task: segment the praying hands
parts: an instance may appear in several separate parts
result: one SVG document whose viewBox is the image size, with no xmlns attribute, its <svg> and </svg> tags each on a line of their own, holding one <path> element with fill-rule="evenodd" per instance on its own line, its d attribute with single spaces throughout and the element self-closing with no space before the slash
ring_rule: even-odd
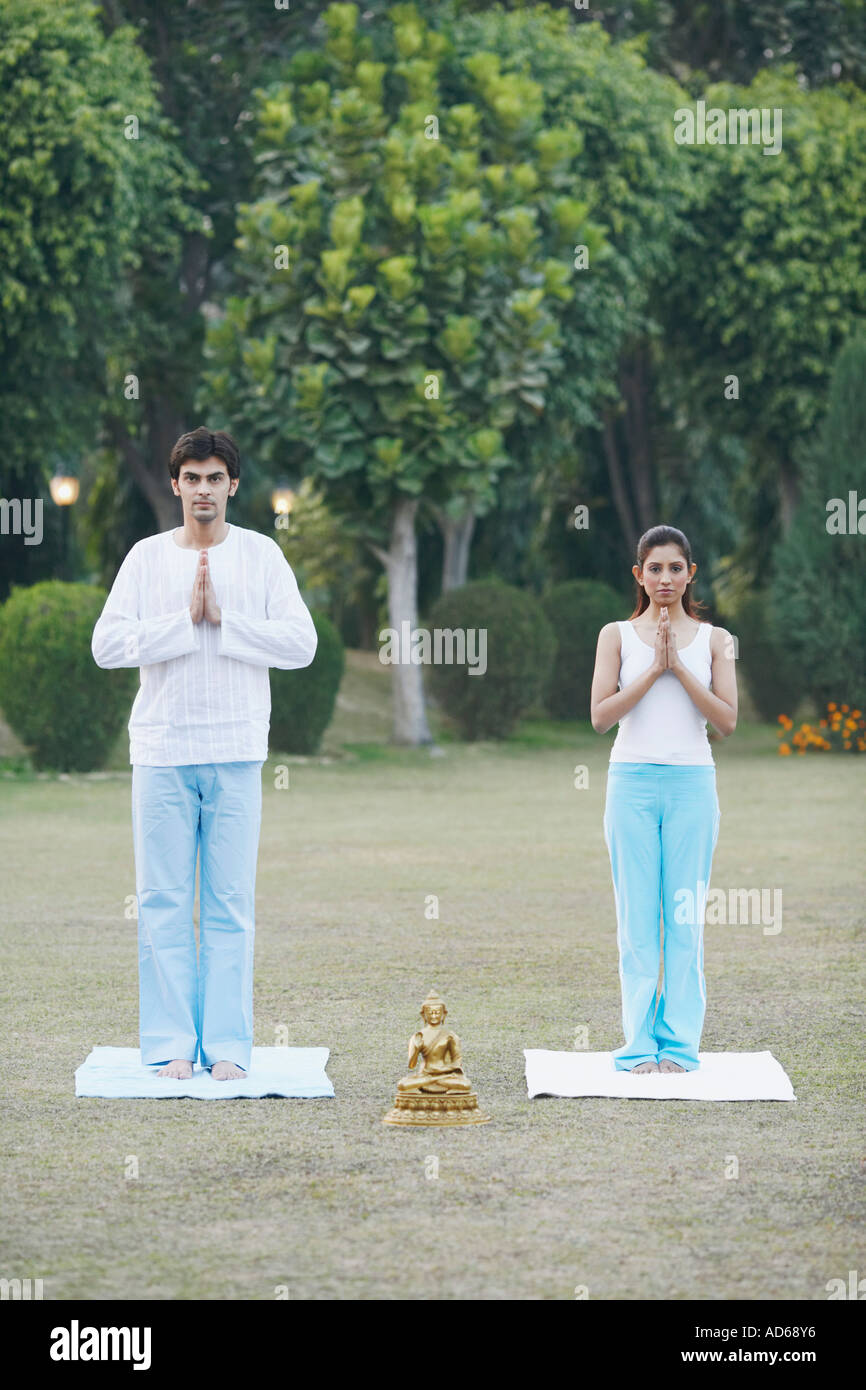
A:
<svg viewBox="0 0 866 1390">
<path fill-rule="evenodd" d="M 208 566 L 207 549 L 200 551 L 198 564 L 193 585 L 190 612 L 193 623 L 197 623 L 203 619 L 218 626 L 221 621 L 221 610 L 218 606 Z"/>
<path fill-rule="evenodd" d="M 668 670 L 675 671 L 682 665 L 677 648 L 677 638 L 671 627 L 668 608 L 663 606 L 661 612 L 657 629 L 655 648 L 655 665 L 657 670 L 661 671 Z"/>
</svg>

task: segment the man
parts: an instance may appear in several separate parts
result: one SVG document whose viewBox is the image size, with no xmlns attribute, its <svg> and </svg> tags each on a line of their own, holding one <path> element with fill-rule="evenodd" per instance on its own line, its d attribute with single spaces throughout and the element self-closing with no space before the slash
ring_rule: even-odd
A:
<svg viewBox="0 0 866 1390">
<path fill-rule="evenodd" d="M 200 427 L 177 440 L 168 462 L 172 489 L 182 500 L 184 526 L 137 541 L 123 561 L 92 636 L 92 655 L 101 668 L 139 666 L 141 682 L 129 720 L 133 832 L 138 910 L 141 1063 L 159 1066 L 158 1075 L 188 1080 L 198 1059 L 219 1081 L 239 1077 L 249 1070 L 252 1041 L 252 989 L 255 878 L 261 813 L 261 768 L 267 756 L 270 703 L 268 668 L 293 669 L 310 665 L 317 649 L 317 633 L 290 566 L 273 538 L 226 522 L 226 504 L 239 486 L 240 458 L 232 436 Z M 193 918 L 196 860 L 200 852 L 200 950 L 197 962 Z"/>
</svg>

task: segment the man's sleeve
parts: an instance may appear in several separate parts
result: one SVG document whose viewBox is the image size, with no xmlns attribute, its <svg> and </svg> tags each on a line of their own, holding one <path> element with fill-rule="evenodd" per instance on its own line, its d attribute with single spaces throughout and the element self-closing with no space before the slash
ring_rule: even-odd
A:
<svg viewBox="0 0 866 1390">
<path fill-rule="evenodd" d="M 277 543 L 269 539 L 266 566 L 266 617 L 258 619 L 246 616 L 225 606 L 221 607 L 220 654 L 255 665 L 287 670 L 310 666 L 316 653 L 318 638 L 311 615 L 300 594 L 295 575 Z"/>
<path fill-rule="evenodd" d="M 153 664 L 191 653 L 199 648 L 199 643 L 188 605 L 168 615 L 145 619 L 140 618 L 140 587 L 141 577 L 140 554 L 134 546 L 124 559 L 93 632 L 91 646 L 94 659 L 101 668 L 138 667 Z"/>
</svg>

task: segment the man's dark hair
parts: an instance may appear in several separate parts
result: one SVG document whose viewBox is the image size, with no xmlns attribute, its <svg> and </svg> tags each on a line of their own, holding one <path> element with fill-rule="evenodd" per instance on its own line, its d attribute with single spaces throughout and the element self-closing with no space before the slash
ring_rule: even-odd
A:
<svg viewBox="0 0 866 1390">
<path fill-rule="evenodd" d="M 240 455 L 236 444 L 231 435 L 223 431 L 212 432 L 206 426 L 201 426 L 181 436 L 173 446 L 169 461 L 169 471 L 172 478 L 177 481 L 181 467 L 188 460 L 204 461 L 213 456 L 220 458 L 225 464 L 231 480 L 239 478 L 240 470 Z"/>
</svg>

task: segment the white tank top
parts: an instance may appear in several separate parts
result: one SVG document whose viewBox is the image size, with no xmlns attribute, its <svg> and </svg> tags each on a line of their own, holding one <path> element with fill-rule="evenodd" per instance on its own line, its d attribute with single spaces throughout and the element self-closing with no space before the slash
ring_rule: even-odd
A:
<svg viewBox="0 0 866 1390">
<path fill-rule="evenodd" d="M 619 729 L 610 753 L 610 762 L 646 762 L 688 765 L 713 765 L 714 761 L 706 730 L 706 720 L 672 671 L 664 671 L 645 694 L 619 722 Z M 618 621 L 622 646 L 618 689 L 624 689 L 649 668 L 654 660 L 654 649 L 639 637 L 630 621 Z M 678 647 L 679 657 L 696 679 L 709 690 L 711 683 L 711 643 L 712 623 L 701 623 L 695 636 L 686 647 Z"/>
</svg>

